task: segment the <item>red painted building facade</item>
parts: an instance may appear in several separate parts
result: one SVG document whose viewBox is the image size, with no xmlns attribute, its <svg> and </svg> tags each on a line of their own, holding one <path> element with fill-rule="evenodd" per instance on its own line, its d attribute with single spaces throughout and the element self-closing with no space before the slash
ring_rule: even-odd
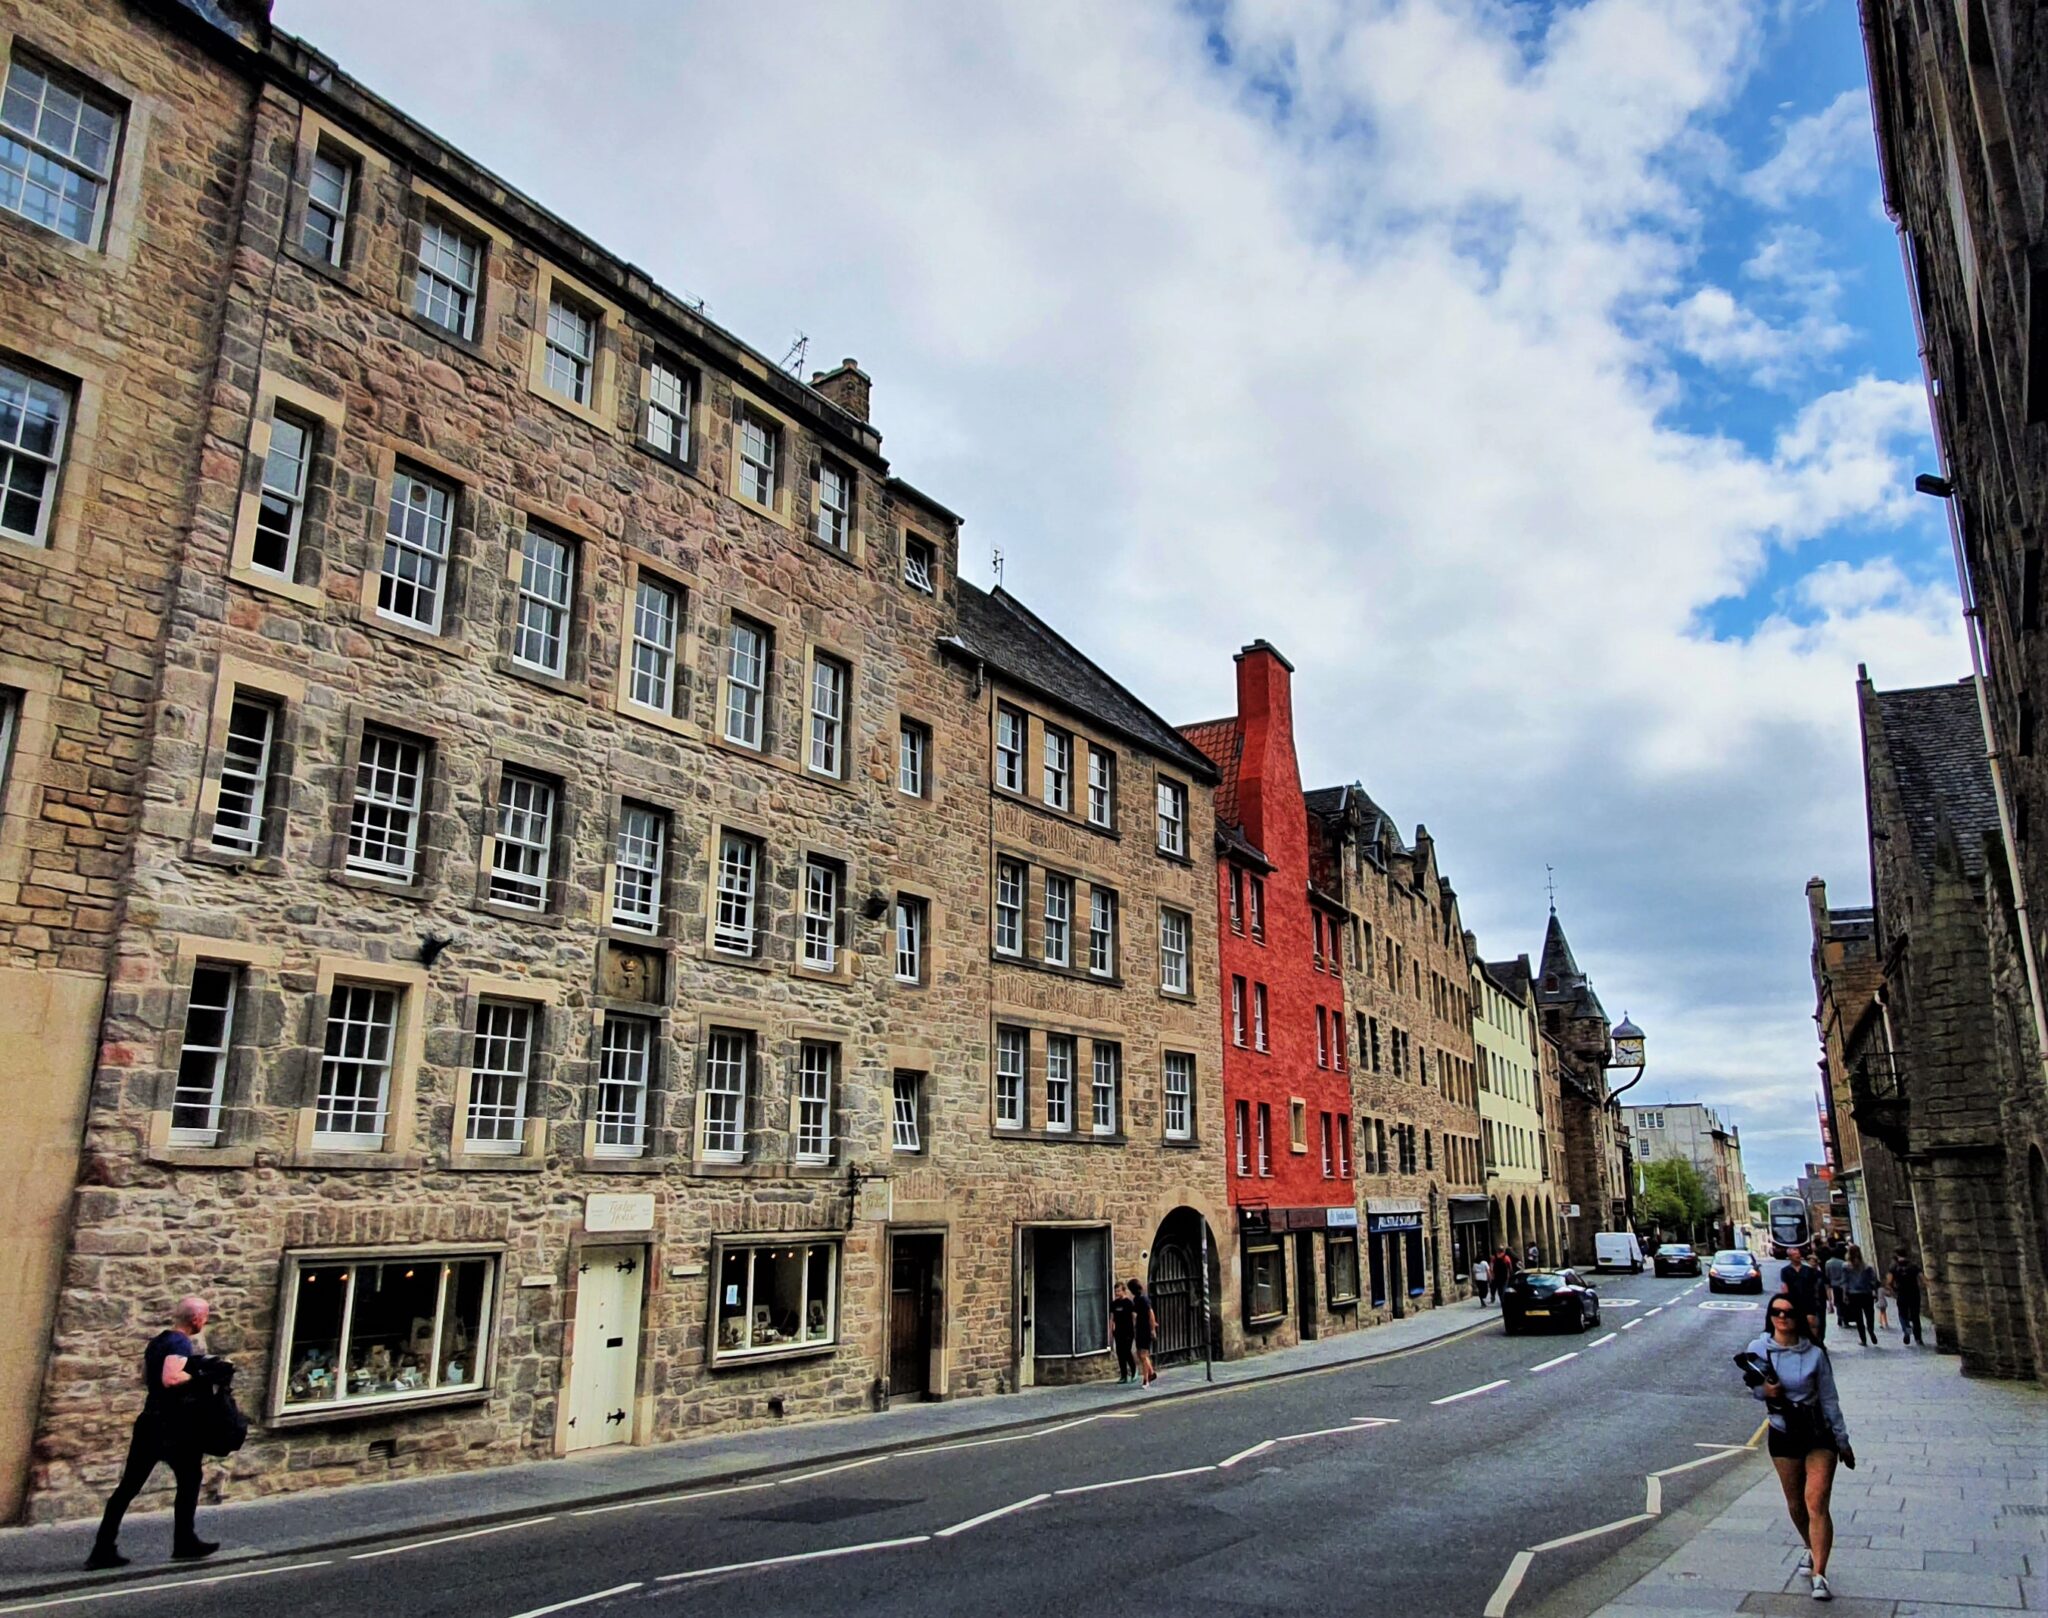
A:
<svg viewBox="0 0 2048 1618">
<path fill-rule="evenodd" d="M 1216 763 L 1222 776 L 1216 799 L 1225 1149 L 1248 1348 L 1274 1347 L 1356 1324 L 1360 1288 L 1343 968 L 1343 908 L 1311 886 L 1308 818 L 1295 751 L 1290 663 L 1268 643 L 1258 640 L 1237 656 L 1238 712 L 1229 718 L 1183 727 L 1183 735 Z"/>
</svg>

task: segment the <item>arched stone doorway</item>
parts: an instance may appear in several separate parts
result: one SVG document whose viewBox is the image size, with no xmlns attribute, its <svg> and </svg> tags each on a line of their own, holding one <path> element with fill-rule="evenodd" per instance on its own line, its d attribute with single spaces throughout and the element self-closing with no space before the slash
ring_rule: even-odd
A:
<svg viewBox="0 0 2048 1618">
<path fill-rule="evenodd" d="M 1155 1363 L 1163 1365 L 1201 1358 L 1203 1313 L 1202 1258 L 1206 1236 L 1207 1266 L 1207 1300 L 1211 1355 L 1222 1358 L 1220 1260 L 1216 1239 L 1200 1212 L 1183 1205 L 1173 1210 L 1161 1223 L 1152 1244 L 1146 1285 L 1159 1323 L 1154 1350 Z"/>
</svg>

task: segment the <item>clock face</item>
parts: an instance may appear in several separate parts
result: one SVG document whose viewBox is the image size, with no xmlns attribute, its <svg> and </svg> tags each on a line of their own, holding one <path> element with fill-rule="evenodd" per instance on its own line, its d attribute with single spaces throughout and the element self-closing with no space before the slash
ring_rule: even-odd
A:
<svg viewBox="0 0 2048 1618">
<path fill-rule="evenodd" d="M 1640 1039 L 1614 1040 L 1611 1066 L 1624 1068 L 1644 1066 L 1644 1046 Z"/>
</svg>

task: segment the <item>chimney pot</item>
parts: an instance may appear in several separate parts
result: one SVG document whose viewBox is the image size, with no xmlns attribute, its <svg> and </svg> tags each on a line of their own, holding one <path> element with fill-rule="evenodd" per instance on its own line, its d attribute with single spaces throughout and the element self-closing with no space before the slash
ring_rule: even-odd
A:
<svg viewBox="0 0 2048 1618">
<path fill-rule="evenodd" d="M 860 369 L 856 360 L 848 356 L 835 370 L 815 374 L 812 379 L 812 387 L 841 408 L 865 422 L 869 420 L 872 379 Z"/>
</svg>

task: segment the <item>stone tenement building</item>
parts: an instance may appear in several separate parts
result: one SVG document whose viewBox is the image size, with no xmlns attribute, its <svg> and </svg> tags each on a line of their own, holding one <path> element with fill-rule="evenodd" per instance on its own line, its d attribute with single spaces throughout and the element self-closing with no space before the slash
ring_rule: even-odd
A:
<svg viewBox="0 0 2048 1618">
<path fill-rule="evenodd" d="M 1472 1260 L 1489 1246 L 1489 1203 L 1486 1195 L 1467 954 L 1455 895 L 1437 868 L 1433 841 L 1419 825 L 1412 847 L 1361 786 L 1354 784 L 1307 793 L 1317 886 L 1341 902 L 1349 942 L 1342 968 L 1354 1042 L 1351 1092 L 1358 1133 L 1358 1183 L 1366 1227 L 1368 1302 L 1374 1319 L 1392 1318 L 1462 1296 Z"/>
<path fill-rule="evenodd" d="M 0 14 L 0 514 L 0 1029 L 8 1054 L 0 1074 L 9 1114 L 0 1172 L 11 1193 L 0 1251 L 0 1305 L 14 1324 L 0 1358 L 0 1517 L 15 1516 L 39 1392 L 128 854 L 139 819 L 155 672 L 165 639 L 168 600 L 190 516 L 214 350 L 233 246 L 232 184 L 249 142 L 250 100 L 241 79 L 176 31 L 135 25 L 121 9 L 4 2 Z"/>
<path fill-rule="evenodd" d="M 1553 1062 L 1546 1087 L 1543 1037 L 1526 955 L 1513 962 L 1485 963 L 1478 958 L 1476 939 L 1467 935 L 1484 1166 L 1491 1212 L 1491 1242 L 1506 1247 L 1520 1262 L 1533 1242 L 1545 1264 L 1560 1262 L 1563 1248 L 1553 1169 L 1557 1082 Z"/>
<path fill-rule="evenodd" d="M 47 1067 L 6 1166 L 40 1189 L 6 1273 L 21 1296 L 7 1410 L 34 1411 L 33 1514 L 90 1510 L 118 1467 L 140 1343 L 179 1292 L 205 1290 L 261 1428 L 226 1471 L 238 1494 L 449 1468 L 1105 1372 L 1109 1279 L 1201 1244 L 1223 1217 L 1215 925 L 1203 878 L 1215 773 L 1159 720 L 1014 602 L 957 579 L 957 518 L 890 472 L 853 362 L 803 384 L 370 94 L 248 2 L 69 0 L 3 10 L 10 54 L 0 137 L 40 175 L 2 209 L 9 410 L 5 623 L 7 1032 Z M 69 1209 L 53 1194 L 84 1138 Z M 1227 1315 L 1236 1277 L 1227 1266 L 1209 1288 Z"/>
<path fill-rule="evenodd" d="M 1557 1121 L 1565 1143 L 1564 1201 L 1580 1211 L 1567 1225 L 1567 1255 L 1572 1264 L 1592 1265 L 1597 1232 L 1629 1229 L 1628 1169 L 1623 1134 L 1611 1103 L 1606 1075 L 1613 1049 L 1613 1030 L 1589 978 L 1579 969 L 1554 908 L 1550 915 L 1534 991 L 1544 1030 L 1557 1047 L 1561 1102 Z"/>
<path fill-rule="evenodd" d="M 1316 881 L 1294 740 L 1290 663 L 1268 643 L 1258 640 L 1236 655 L 1237 712 L 1224 719 L 1183 727 L 1183 735 L 1218 768 L 1212 909 L 1217 911 L 1224 1050 L 1224 1104 L 1244 1332 L 1252 1347 L 1274 1347 L 1358 1325 L 1364 1312 L 1352 1143 L 1352 1090 L 1345 1044 L 1344 911 Z"/>
<path fill-rule="evenodd" d="M 2034 1078 L 2025 996 L 2017 975 L 1996 969 L 2011 948 L 1998 813 L 1972 683 L 1879 693 L 1866 676 L 1859 679 L 1874 907 L 1873 951 L 1883 973 L 1869 1004 L 1841 1036 L 1850 1100 L 1860 1139 L 1887 1148 L 1905 1167 L 1939 1346 L 1961 1354 L 1967 1372 L 2035 1376 L 2044 1362 L 2044 1302 L 2040 1268 L 2032 1263 L 2019 1164 L 2030 1149 L 2023 1094 Z"/>
<path fill-rule="evenodd" d="M 1723 1122 L 1717 1110 L 1702 1103 L 1668 1103 L 1627 1105 L 1621 1108 L 1634 1162 L 1641 1164 L 1670 1160 L 1684 1161 L 1694 1168 L 1713 1210 L 1713 1242 L 1732 1245 L 1736 1225 L 1750 1222 L 1746 1183 L 1741 1170 L 1739 1130 Z"/>
<path fill-rule="evenodd" d="M 1928 490 L 1946 495 L 1961 565 L 1965 629 L 1971 644 L 1980 743 L 1998 835 L 1990 866 L 1991 971 L 1999 1004 L 2013 1009 L 2018 1030 L 2001 1036 L 2014 1050 L 1976 1081 L 1992 1084 L 2005 1145 L 2003 1197 L 2021 1246 L 2011 1270 L 2035 1279 L 2025 1304 L 2036 1369 L 2048 1361 L 2048 1121 L 2048 1011 L 2043 1011 L 2048 930 L 2048 840 L 2034 832 L 2048 814 L 2048 754 L 2038 735 L 2048 676 L 2042 605 L 2044 524 L 2048 518 L 2048 139 L 2048 10 L 2013 0 L 1974 0 L 1945 7 L 1916 0 L 1861 0 L 1884 203 L 1897 224 L 1943 474 Z M 1922 1231 L 1931 1243 L 1936 1222 L 1921 1196 Z"/>
<path fill-rule="evenodd" d="M 1877 1002 L 1885 976 L 1876 949 L 1874 911 L 1870 908 L 1829 908 L 1825 883 L 1816 876 L 1806 888 L 1813 939 L 1811 955 L 1822 1056 L 1819 1063 L 1830 1125 L 1830 1159 L 1834 1182 L 1847 1202 L 1851 1237 L 1881 1269 L 1900 1245 L 1918 1252 L 1921 1245 L 1913 1209 L 1911 1187 L 1899 1159 L 1877 1136 L 1866 1137 L 1856 1121 L 1847 1054 L 1852 1035 L 1867 1041 L 1866 1020 L 1882 1015 Z"/>
</svg>

